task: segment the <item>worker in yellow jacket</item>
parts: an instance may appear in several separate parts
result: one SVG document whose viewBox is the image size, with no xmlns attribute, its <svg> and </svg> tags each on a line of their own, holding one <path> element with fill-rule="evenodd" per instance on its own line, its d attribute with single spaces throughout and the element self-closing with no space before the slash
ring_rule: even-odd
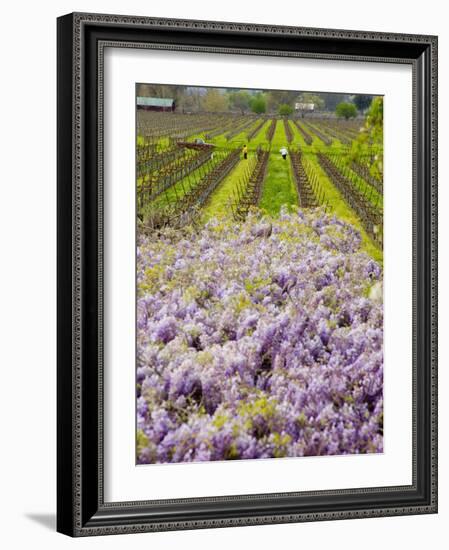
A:
<svg viewBox="0 0 449 550">
<path fill-rule="evenodd" d="M 246 143 L 243 147 L 242 151 L 243 153 L 243 158 L 246 160 L 248 157 L 248 149 Z"/>
</svg>

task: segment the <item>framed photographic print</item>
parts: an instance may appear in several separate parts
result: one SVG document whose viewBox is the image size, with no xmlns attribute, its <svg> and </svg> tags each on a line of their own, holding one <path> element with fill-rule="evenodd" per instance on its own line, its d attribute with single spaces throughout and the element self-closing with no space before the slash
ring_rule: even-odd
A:
<svg viewBox="0 0 449 550">
<path fill-rule="evenodd" d="M 427 36 L 74 13 L 58 20 L 58 532 L 78 536 L 428 513 L 437 512 L 437 231 L 437 37 Z"/>
</svg>

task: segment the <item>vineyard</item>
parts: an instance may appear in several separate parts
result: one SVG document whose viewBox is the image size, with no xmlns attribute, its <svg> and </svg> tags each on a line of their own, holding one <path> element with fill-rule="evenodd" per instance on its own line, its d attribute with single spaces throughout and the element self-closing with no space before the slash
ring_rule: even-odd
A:
<svg viewBox="0 0 449 550">
<path fill-rule="evenodd" d="M 363 121 L 342 121 L 338 119 L 305 119 L 248 115 L 190 115 L 143 112 L 138 117 L 137 162 L 137 208 L 141 230 L 149 232 L 164 226 L 179 228 L 189 224 L 200 224 L 215 216 L 232 215 L 236 221 L 242 221 L 252 207 L 259 207 L 272 217 L 278 215 L 282 206 L 308 208 L 320 207 L 357 227 L 362 235 L 363 247 L 377 260 L 382 260 L 383 236 L 383 178 L 370 169 L 370 158 L 365 155 L 354 158 L 351 144 L 358 137 Z M 287 161 L 283 161 L 278 150 L 285 146 L 288 150 Z M 248 149 L 248 159 L 243 158 L 242 149 L 245 144 Z"/>
<path fill-rule="evenodd" d="M 136 167 L 137 193 L 137 426 L 136 459 L 138 464 L 370 453 L 383 452 L 383 305 L 382 301 L 383 205 L 382 142 L 375 143 L 363 120 L 342 120 L 335 118 L 223 114 L 186 114 L 138 111 Z"/>
</svg>

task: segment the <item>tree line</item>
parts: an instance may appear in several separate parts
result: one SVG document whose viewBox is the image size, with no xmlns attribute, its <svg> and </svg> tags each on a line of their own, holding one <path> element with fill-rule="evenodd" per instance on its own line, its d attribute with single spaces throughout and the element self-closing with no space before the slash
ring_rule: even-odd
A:
<svg viewBox="0 0 449 550">
<path fill-rule="evenodd" d="M 213 88 L 166 85 L 138 84 L 137 89 L 137 95 L 151 97 L 163 97 L 175 99 L 177 112 L 234 112 L 242 114 L 277 114 L 287 116 L 294 112 L 296 103 L 314 105 L 314 111 L 335 112 L 338 117 L 348 119 L 364 113 L 370 107 L 373 96 L 360 94 L 356 95 L 337 93 L 319 93 L 271 90 L 253 90 L 225 88 Z"/>
</svg>

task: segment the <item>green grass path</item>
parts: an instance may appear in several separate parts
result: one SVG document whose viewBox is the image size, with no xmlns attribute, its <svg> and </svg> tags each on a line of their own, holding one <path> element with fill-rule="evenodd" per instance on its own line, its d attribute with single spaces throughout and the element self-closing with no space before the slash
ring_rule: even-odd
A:
<svg viewBox="0 0 449 550">
<path fill-rule="evenodd" d="M 289 157 L 285 161 L 282 157 L 279 151 L 282 146 L 286 146 L 288 151 L 289 147 L 285 134 L 284 125 L 282 120 L 278 120 L 272 142 L 266 177 L 262 189 L 261 199 L 259 206 L 272 216 L 278 216 L 282 204 L 291 205 L 298 205 L 298 197 Z"/>
</svg>

